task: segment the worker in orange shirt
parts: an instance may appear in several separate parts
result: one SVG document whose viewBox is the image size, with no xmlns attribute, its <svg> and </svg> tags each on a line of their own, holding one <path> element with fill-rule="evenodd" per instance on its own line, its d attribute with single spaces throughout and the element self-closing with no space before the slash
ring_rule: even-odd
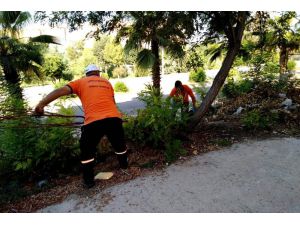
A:
<svg viewBox="0 0 300 225">
<path fill-rule="evenodd" d="M 61 96 L 68 95 L 73 93 L 77 95 L 81 100 L 85 117 L 84 124 L 81 129 L 82 132 L 80 140 L 81 160 L 83 175 L 84 186 L 87 188 L 91 188 L 95 185 L 94 178 L 94 168 L 96 147 L 102 137 L 105 135 L 107 136 L 114 149 L 118 159 L 120 167 L 125 170 L 128 166 L 127 150 L 124 138 L 124 133 L 122 123 L 121 114 L 118 110 L 114 98 L 114 91 L 112 86 L 109 81 L 101 77 L 99 68 L 95 65 L 91 64 L 85 70 L 86 77 L 73 81 L 65 86 L 55 90 L 42 99 L 36 107 L 34 111 L 38 114 L 44 114 L 44 107 Z"/>
<path fill-rule="evenodd" d="M 182 82 L 178 80 L 175 83 L 175 87 L 174 87 L 169 95 L 171 97 L 176 101 L 182 101 L 183 105 L 183 111 L 188 112 L 189 110 L 189 96 L 192 100 L 193 108 L 193 113 L 196 109 L 196 99 L 194 94 L 191 88 L 187 85 L 182 84 Z"/>
</svg>

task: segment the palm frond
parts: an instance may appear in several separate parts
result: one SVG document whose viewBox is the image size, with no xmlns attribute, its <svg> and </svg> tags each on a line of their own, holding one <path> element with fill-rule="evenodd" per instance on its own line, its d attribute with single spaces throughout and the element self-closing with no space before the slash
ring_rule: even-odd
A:
<svg viewBox="0 0 300 225">
<path fill-rule="evenodd" d="M 182 58 L 185 54 L 184 50 L 182 45 L 175 43 L 171 43 L 164 49 L 166 49 L 166 53 L 169 54 L 175 58 Z"/>
<path fill-rule="evenodd" d="M 137 58 L 137 66 L 140 68 L 146 69 L 152 67 L 153 63 L 154 65 L 155 57 L 151 51 L 152 50 L 146 49 L 144 49 L 138 53 Z"/>
<path fill-rule="evenodd" d="M 29 39 L 29 42 L 32 42 L 45 43 L 52 44 L 60 44 L 60 43 L 57 37 L 49 35 L 38 35 L 40 36 L 32 37 Z"/>
<path fill-rule="evenodd" d="M 218 43 L 220 44 L 215 44 L 209 47 L 205 52 L 207 55 L 210 55 L 210 62 L 212 62 L 216 60 L 218 58 L 222 56 L 222 53 L 225 49 L 226 51 L 226 44 L 224 43 Z"/>
<path fill-rule="evenodd" d="M 21 30 L 25 25 L 29 24 L 31 20 L 31 16 L 29 12 L 24 11 L 23 13 L 22 11 L 16 19 L 14 23 L 13 28 L 15 30 Z"/>
<path fill-rule="evenodd" d="M 17 19 L 21 13 L 21 11 L 0 11 L 0 22 L 2 27 L 5 28 L 10 28 L 12 24 L 14 24 Z"/>
</svg>

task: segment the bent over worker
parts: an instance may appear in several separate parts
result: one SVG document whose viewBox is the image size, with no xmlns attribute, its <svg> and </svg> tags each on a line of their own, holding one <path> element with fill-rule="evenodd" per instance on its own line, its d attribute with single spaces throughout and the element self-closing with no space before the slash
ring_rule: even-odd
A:
<svg viewBox="0 0 300 225">
<path fill-rule="evenodd" d="M 191 88 L 187 85 L 182 84 L 182 82 L 178 80 L 175 82 L 175 86 L 172 90 L 169 95 L 170 97 L 174 98 L 175 101 L 182 101 L 183 104 L 185 109 L 183 110 L 187 112 L 188 112 L 189 102 L 189 97 L 192 99 L 193 109 L 194 112 L 196 108 L 196 98 Z"/>
<path fill-rule="evenodd" d="M 100 69 L 95 65 L 91 64 L 85 69 L 86 77 L 73 81 L 61 88 L 55 90 L 42 99 L 35 109 L 36 113 L 43 114 L 45 106 L 56 99 L 62 96 L 74 93 L 80 98 L 82 104 L 85 117 L 84 124 L 81 129 L 82 132 L 80 140 L 81 160 L 83 175 L 84 186 L 87 188 L 91 188 L 95 185 L 94 178 L 94 167 L 96 147 L 102 137 L 105 135 L 107 136 L 114 149 L 118 159 L 120 167 L 125 170 L 128 167 L 127 150 L 124 138 L 124 133 L 122 125 L 121 114 L 118 110 L 114 98 L 114 91 L 112 86 L 108 80 L 100 77 Z"/>
</svg>

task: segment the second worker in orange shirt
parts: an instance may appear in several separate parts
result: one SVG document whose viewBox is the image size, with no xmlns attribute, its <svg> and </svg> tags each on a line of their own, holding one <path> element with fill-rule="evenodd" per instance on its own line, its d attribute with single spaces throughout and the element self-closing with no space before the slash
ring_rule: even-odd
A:
<svg viewBox="0 0 300 225">
<path fill-rule="evenodd" d="M 96 147 L 102 137 L 106 134 L 115 151 L 121 168 L 125 170 L 128 166 L 127 150 L 124 138 L 124 133 L 122 123 L 121 114 L 118 110 L 115 101 L 113 88 L 109 81 L 100 77 L 100 69 L 95 65 L 91 64 L 85 69 L 86 77 L 70 82 L 69 84 L 61 88 L 55 90 L 42 99 L 35 109 L 36 113 L 43 114 L 45 106 L 56 99 L 62 96 L 74 93 L 80 98 L 82 105 L 85 117 L 84 125 L 81 129 L 80 147 L 81 153 L 81 161 L 83 172 L 83 179 L 85 187 L 89 188 L 94 186 L 94 169 Z"/>
<path fill-rule="evenodd" d="M 193 109 L 194 112 L 196 108 L 196 98 L 191 88 L 187 85 L 182 84 L 182 82 L 178 80 L 175 82 L 175 86 L 172 90 L 169 96 L 173 98 L 176 101 L 182 101 L 184 107 L 183 111 L 188 112 L 189 108 L 189 97 L 192 99 Z"/>
</svg>

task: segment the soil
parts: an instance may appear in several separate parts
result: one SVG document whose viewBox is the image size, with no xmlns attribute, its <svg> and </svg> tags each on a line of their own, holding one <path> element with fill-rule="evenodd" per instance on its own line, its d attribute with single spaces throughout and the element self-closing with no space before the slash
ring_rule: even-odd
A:
<svg viewBox="0 0 300 225">
<path fill-rule="evenodd" d="M 98 163 L 94 170 L 97 172 L 111 171 L 115 174 L 111 179 L 107 180 L 96 181 L 96 187 L 89 190 L 83 189 L 80 175 L 76 175 L 59 178 L 48 179 L 51 186 L 42 188 L 39 193 L 33 194 L 14 202 L 11 202 L 0 207 L 0 212 L 33 212 L 51 205 L 62 202 L 66 199 L 70 198 L 70 196 L 75 195 L 86 197 L 91 197 L 95 195 L 100 191 L 121 183 L 161 171 L 168 166 L 161 151 L 147 147 L 141 148 L 130 143 L 128 143 L 131 150 L 129 158 L 129 168 L 125 171 L 118 169 L 118 164 L 114 155 L 110 153 L 106 154 L 104 162 Z M 201 154 L 222 149 L 236 143 L 251 139 L 260 140 L 268 138 L 281 137 L 288 137 L 292 136 L 296 137 L 300 137 L 300 131 L 296 128 L 292 129 L 291 127 L 279 126 L 275 129 L 268 131 L 258 131 L 252 132 L 245 130 L 239 122 L 229 121 L 231 122 L 217 121 L 212 121 L 198 126 L 193 133 L 189 134 L 183 142 L 184 147 L 187 151 L 186 155 L 179 158 L 179 162 L 183 162 Z M 34 184 L 27 184 L 25 188 L 30 189 Z"/>
</svg>

